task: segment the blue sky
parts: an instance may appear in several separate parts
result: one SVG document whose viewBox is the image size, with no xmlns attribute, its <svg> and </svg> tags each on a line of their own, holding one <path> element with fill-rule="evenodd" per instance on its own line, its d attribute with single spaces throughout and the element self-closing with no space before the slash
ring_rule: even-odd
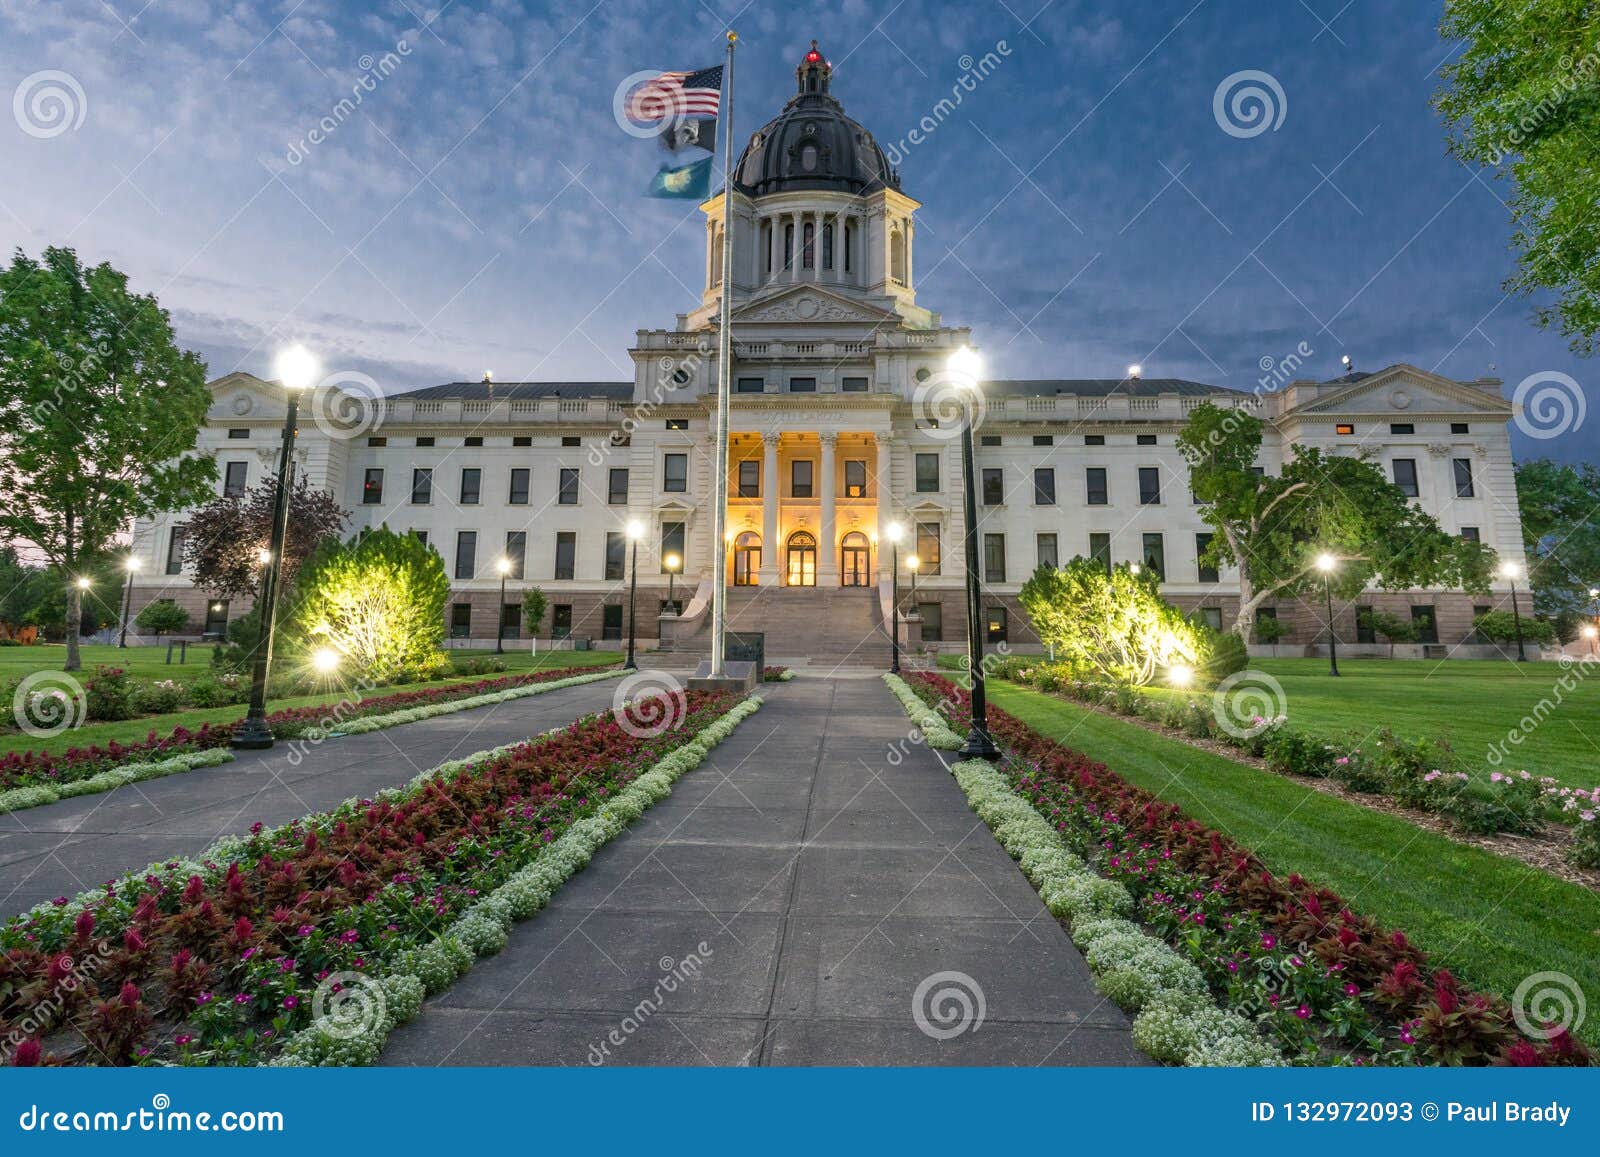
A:
<svg viewBox="0 0 1600 1157">
<path fill-rule="evenodd" d="M 1428 101 L 1454 48 L 1437 37 L 1437 5 L 1369 0 L 1146 0 L 1137 4 L 1072 0 L 842 0 L 801 6 L 769 0 L 474 0 L 0 0 L 0 96 L 51 69 L 73 108 L 67 131 L 24 131 L 27 110 L 0 119 L 0 247 L 72 244 L 89 260 L 111 260 L 171 310 L 182 340 L 207 358 L 214 375 L 238 368 L 267 375 L 278 343 L 305 340 L 332 369 L 366 371 L 391 391 L 494 372 L 499 380 L 626 379 L 634 329 L 668 327 L 698 300 L 704 230 L 694 205 L 639 197 L 661 154 L 616 128 L 611 101 L 619 80 L 639 70 L 715 64 L 727 23 L 739 29 L 736 137 L 747 138 L 793 91 L 793 67 L 814 36 L 835 66 L 834 93 L 884 144 L 900 140 L 956 85 L 970 59 L 995 51 L 1001 62 L 900 166 L 905 191 L 921 200 L 916 259 L 919 302 L 972 329 L 996 377 L 1120 376 L 1125 367 L 1249 389 L 1263 361 L 1309 346 L 1308 370 L 1332 377 L 1344 352 L 1366 369 L 1404 360 L 1458 378 L 1570 373 L 1599 412 L 1594 368 L 1530 321 L 1531 302 L 1501 293 L 1511 262 L 1504 186 L 1445 157 L 1442 128 Z M 1224 132 L 1213 110 L 1219 84 L 1244 69 L 1268 73 L 1282 90 L 1281 125 L 1254 136 Z M 1593 460 L 1600 412 L 1560 439 L 1516 442 L 1519 454 Z M 307 133 L 374 70 L 387 72 L 321 144 L 306 145 Z"/>
</svg>

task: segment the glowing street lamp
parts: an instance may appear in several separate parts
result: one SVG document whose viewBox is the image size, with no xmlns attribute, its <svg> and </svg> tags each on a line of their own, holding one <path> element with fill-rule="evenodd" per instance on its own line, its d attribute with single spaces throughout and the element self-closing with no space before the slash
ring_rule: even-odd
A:
<svg viewBox="0 0 1600 1157">
<path fill-rule="evenodd" d="M 496 654 L 505 654 L 503 645 L 505 629 L 506 609 L 505 595 L 507 578 L 513 567 L 511 560 L 505 557 L 500 557 L 496 563 L 496 568 L 500 576 L 499 611 L 497 629 Z"/>
<path fill-rule="evenodd" d="M 972 403 L 963 406 L 962 453 L 964 476 L 964 540 L 969 668 L 971 683 L 971 717 L 969 734 L 959 754 L 964 758 L 996 760 L 1000 753 L 988 731 L 987 723 L 985 675 L 983 664 L 983 641 L 980 635 L 982 608 L 979 584 L 976 485 L 974 461 Z M 964 345 L 949 356 L 948 369 L 969 392 L 975 402 L 981 391 L 980 376 L 983 366 L 977 354 Z"/>
<path fill-rule="evenodd" d="M 1127 376 L 1129 380 L 1136 381 L 1140 379 L 1142 375 L 1142 366 L 1139 364 L 1131 364 L 1127 370 Z"/>
<path fill-rule="evenodd" d="M 900 672 L 899 633 L 900 631 L 900 607 L 898 582 L 899 568 L 899 545 L 905 534 L 905 527 L 895 520 L 887 525 L 885 532 L 891 544 L 892 555 L 891 574 L 891 614 L 890 619 L 891 649 L 891 662 L 890 673 L 896 674 Z"/>
<path fill-rule="evenodd" d="M 629 630 L 627 654 L 623 669 L 628 670 L 637 669 L 636 654 L 636 625 L 635 620 L 636 604 L 638 545 L 644 534 L 644 525 L 640 520 L 634 519 L 629 521 L 626 527 L 626 535 L 631 544 L 631 570 L 629 600 Z"/>
<path fill-rule="evenodd" d="M 681 572 L 683 564 L 682 556 L 674 552 L 666 555 L 663 559 L 663 565 L 669 575 L 669 587 L 667 604 L 672 614 L 676 616 L 678 612 L 674 595 L 674 584 L 676 575 Z"/>
<path fill-rule="evenodd" d="M 1517 661 L 1522 662 L 1527 661 L 1519 607 L 1518 608 L 1516 581 L 1522 573 L 1519 565 L 1513 561 L 1507 560 L 1501 564 L 1498 571 L 1499 575 L 1507 580 L 1510 585 L 1517 645 Z"/>
<path fill-rule="evenodd" d="M 1597 638 L 1600 638 L 1600 629 L 1593 624 L 1586 624 L 1581 629 L 1580 634 L 1591 643 L 1591 654 L 1597 653 Z"/>
<path fill-rule="evenodd" d="M 1331 596 L 1331 576 L 1338 564 L 1337 558 L 1332 554 L 1325 552 L 1318 555 L 1315 562 L 1316 569 L 1322 573 L 1324 580 L 1330 653 L 1330 676 L 1339 678 L 1339 672 L 1337 667 L 1336 644 Z"/>
<path fill-rule="evenodd" d="M 136 556 L 131 554 L 125 559 L 123 564 L 126 574 L 119 641 L 119 649 L 125 649 L 127 645 L 127 637 L 130 611 L 131 607 L 131 586 L 134 574 L 140 569 L 143 561 Z"/>
<path fill-rule="evenodd" d="M 265 700 L 274 639 L 274 622 L 289 507 L 288 478 L 295 439 L 300 394 L 314 385 L 320 372 L 318 361 L 308 349 L 298 344 L 283 349 L 276 358 L 275 371 L 285 391 L 286 409 L 274 496 L 270 546 L 259 555 L 264 569 L 257 601 L 261 632 L 253 657 L 250 698 L 247 713 L 230 742 L 232 748 L 263 749 L 273 746 L 274 737 L 266 722 Z"/>
</svg>

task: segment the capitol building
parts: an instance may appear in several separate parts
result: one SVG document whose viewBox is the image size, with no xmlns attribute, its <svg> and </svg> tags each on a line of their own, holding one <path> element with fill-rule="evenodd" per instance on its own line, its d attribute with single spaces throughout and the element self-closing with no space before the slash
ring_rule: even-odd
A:
<svg viewBox="0 0 1600 1157">
<path fill-rule="evenodd" d="M 339 499 L 356 529 L 383 524 L 421 536 L 441 554 L 453 588 L 447 633 L 462 645 L 529 636 L 520 620 L 523 589 L 538 585 L 551 605 L 537 635 L 615 646 L 625 637 L 632 531 L 637 534 L 639 634 L 644 646 L 706 652 L 715 568 L 726 568 L 730 630 L 764 632 L 769 660 L 883 663 L 891 618 L 910 642 L 961 649 L 966 628 L 959 388 L 946 367 L 972 335 L 917 299 L 917 209 L 870 132 L 847 115 L 830 88 L 831 67 L 815 52 L 797 68 L 797 93 L 751 139 L 736 163 L 726 238 L 722 193 L 707 201 L 703 297 L 669 327 L 637 330 L 633 381 L 457 382 L 374 399 L 345 397 L 332 381 L 303 401 L 295 470 Z M 1237 577 L 1198 564 L 1210 531 L 1190 493 L 1176 438 L 1196 404 L 1248 408 L 1266 422 L 1260 469 L 1276 473 L 1294 443 L 1338 453 L 1365 452 L 1448 531 L 1478 539 L 1513 561 L 1523 562 L 1508 424 L 1514 413 L 1495 380 L 1454 381 L 1405 364 L 1325 379 L 1289 376 L 1254 394 L 1169 378 L 983 380 L 975 433 L 983 637 L 1024 649 L 1034 641 L 1016 595 L 1034 568 L 1082 555 L 1154 569 L 1169 600 L 1226 628 L 1238 609 Z M 242 372 L 220 377 L 199 449 L 217 457 L 220 492 L 238 493 L 273 476 L 285 409 L 281 388 Z M 183 573 L 183 513 L 140 522 L 134 540 L 143 564 L 132 589 L 132 612 L 157 598 L 180 601 L 208 634 L 249 609 L 207 598 Z M 1340 645 L 1358 643 L 1357 607 L 1375 606 L 1419 621 L 1424 642 L 1448 649 L 1471 641 L 1473 613 L 1507 603 L 1508 590 L 1486 598 L 1439 590 L 1376 593 L 1335 608 Z M 715 541 L 713 432 L 719 372 L 730 375 L 728 534 Z M 1325 638 L 1322 606 L 1290 601 L 1265 610 L 1287 624 L 1287 645 Z M 717 317 L 723 292 L 731 293 L 733 365 L 719 366 Z M 900 614 L 891 602 L 892 526 L 904 529 L 898 545 Z M 724 246 L 732 244 L 731 285 L 721 284 Z"/>
</svg>

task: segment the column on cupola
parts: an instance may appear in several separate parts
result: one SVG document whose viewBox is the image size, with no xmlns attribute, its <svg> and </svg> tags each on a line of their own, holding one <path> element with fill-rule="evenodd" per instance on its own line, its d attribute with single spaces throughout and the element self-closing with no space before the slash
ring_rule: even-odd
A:
<svg viewBox="0 0 1600 1157">
<path fill-rule="evenodd" d="M 762 483 L 763 509 L 761 562 L 758 582 L 762 586 L 777 585 L 779 577 L 779 501 L 781 490 L 779 471 L 779 450 L 780 434 L 774 430 L 762 433 L 764 452 Z"/>
<path fill-rule="evenodd" d="M 788 251 L 788 279 L 791 283 L 799 282 L 801 275 L 803 236 L 803 215 L 798 211 L 793 211 L 788 214 L 792 239 Z"/>
<path fill-rule="evenodd" d="M 894 519 L 891 479 L 892 461 L 892 446 L 889 432 L 881 431 L 876 434 L 877 460 L 874 481 L 877 498 L 877 531 L 879 542 L 878 562 L 879 582 L 890 576 L 890 565 L 893 547 L 889 537 L 889 528 Z"/>
<path fill-rule="evenodd" d="M 819 541 L 818 585 L 836 585 L 838 580 L 838 544 L 836 540 L 835 479 L 835 453 L 837 434 L 830 431 L 822 431 L 819 436 L 821 450 L 820 461 L 821 482 L 820 499 L 821 508 Z"/>
</svg>

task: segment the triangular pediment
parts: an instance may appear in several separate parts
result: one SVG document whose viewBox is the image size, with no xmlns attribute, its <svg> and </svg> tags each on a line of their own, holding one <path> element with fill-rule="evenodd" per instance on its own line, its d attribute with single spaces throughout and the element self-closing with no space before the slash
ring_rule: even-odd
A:
<svg viewBox="0 0 1600 1157">
<path fill-rule="evenodd" d="M 880 325 L 886 322 L 901 324 L 899 315 L 817 285 L 796 285 L 746 303 L 734 308 L 733 323 L 822 324 L 857 323 Z"/>
<path fill-rule="evenodd" d="M 208 386 L 214 396 L 209 415 L 215 420 L 242 422 L 265 419 L 281 421 L 285 411 L 281 387 L 243 371 L 235 371 L 211 381 Z"/>
<path fill-rule="evenodd" d="M 1397 415 L 1407 413 L 1450 413 L 1473 412 L 1510 418 L 1511 405 L 1497 394 L 1474 384 L 1458 382 L 1408 364 L 1398 364 L 1286 412 L 1285 417 L 1318 415 L 1349 416 L 1360 414 Z"/>
</svg>

